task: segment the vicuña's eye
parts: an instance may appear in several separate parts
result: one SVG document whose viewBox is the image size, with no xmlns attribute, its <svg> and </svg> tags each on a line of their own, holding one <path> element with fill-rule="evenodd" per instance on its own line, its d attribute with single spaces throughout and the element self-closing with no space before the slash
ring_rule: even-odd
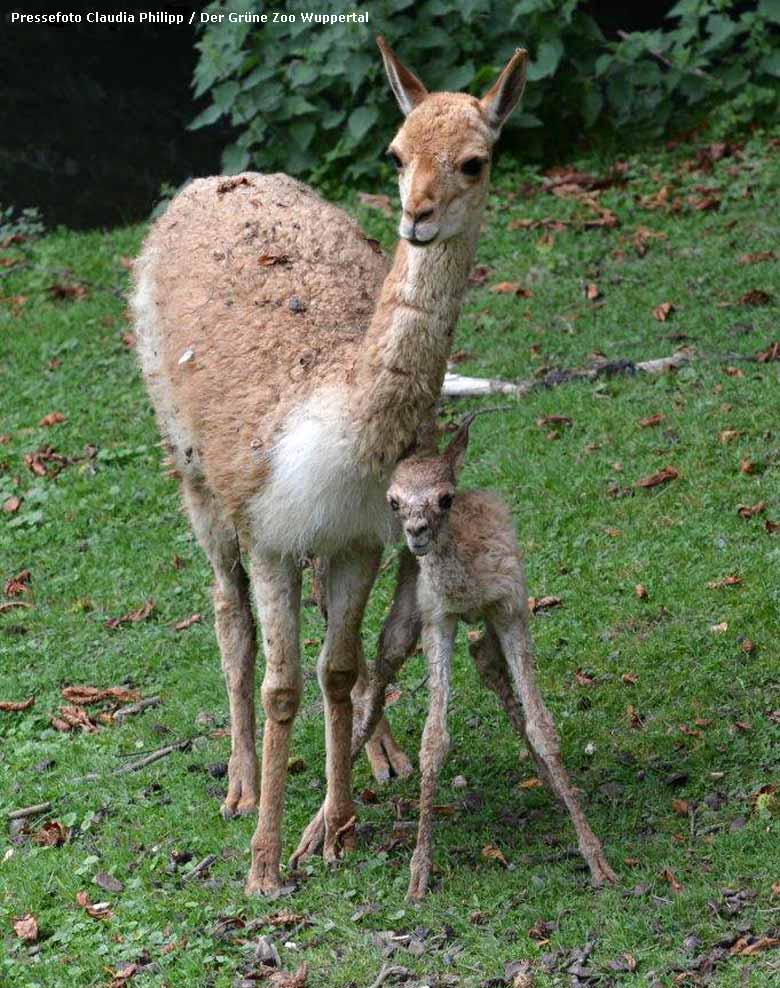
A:
<svg viewBox="0 0 780 988">
<path fill-rule="evenodd" d="M 398 171 L 403 167 L 403 163 L 399 155 L 393 150 L 388 150 L 388 156 L 391 160 Z"/>
<path fill-rule="evenodd" d="M 480 175 L 485 164 L 485 160 L 481 158 L 475 157 L 465 160 L 461 165 L 461 172 L 468 177 L 476 177 Z"/>
<path fill-rule="evenodd" d="M 389 502 L 390 506 L 393 511 L 399 511 L 399 502 L 394 498 L 389 498 Z"/>
<path fill-rule="evenodd" d="M 445 494 L 440 496 L 438 501 L 439 507 L 443 510 L 447 510 L 451 507 L 453 500 L 453 496 L 449 494 Z"/>
</svg>

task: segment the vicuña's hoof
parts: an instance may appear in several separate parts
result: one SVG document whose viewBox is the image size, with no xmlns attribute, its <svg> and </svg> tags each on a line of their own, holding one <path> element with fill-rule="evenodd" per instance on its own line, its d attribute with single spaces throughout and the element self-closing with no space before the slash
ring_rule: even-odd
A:
<svg viewBox="0 0 780 988">
<path fill-rule="evenodd" d="M 234 799 L 226 798 L 221 807 L 220 811 L 224 820 L 229 820 L 236 817 L 252 815 L 257 811 L 258 801 L 256 798 L 240 799 Z"/>
<path fill-rule="evenodd" d="M 597 888 L 617 883 L 618 879 L 602 852 L 597 852 L 588 862 L 591 872 L 591 881 L 593 886 Z"/>
<path fill-rule="evenodd" d="M 266 873 L 262 872 L 258 874 L 250 873 L 245 886 L 245 895 L 252 895 L 261 894 L 264 895 L 272 895 L 279 892 L 282 886 L 280 876 L 277 869 L 274 875 L 270 870 Z"/>
<path fill-rule="evenodd" d="M 325 837 L 325 827 L 324 812 L 321 807 L 317 814 L 312 819 L 303 832 L 298 847 L 290 859 L 290 867 L 295 868 L 302 862 L 319 852 L 323 845 Z"/>
</svg>

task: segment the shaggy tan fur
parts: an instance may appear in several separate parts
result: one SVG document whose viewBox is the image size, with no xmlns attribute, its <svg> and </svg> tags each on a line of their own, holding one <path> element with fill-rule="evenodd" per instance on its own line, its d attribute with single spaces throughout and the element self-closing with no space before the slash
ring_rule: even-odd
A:
<svg viewBox="0 0 780 988">
<path fill-rule="evenodd" d="M 456 492 L 456 475 L 463 461 L 471 418 L 465 422 L 445 453 L 439 456 L 408 458 L 396 467 L 387 496 L 402 525 L 408 547 L 420 560 L 417 594 L 423 629 L 423 642 L 429 666 L 430 703 L 420 751 L 422 777 L 418 839 L 411 866 L 409 898 L 420 899 L 427 891 L 431 867 L 433 808 L 438 777 L 448 749 L 447 712 L 452 652 L 458 620 L 485 620 L 486 632 L 471 652 L 483 681 L 497 694 L 514 727 L 523 734 L 545 781 L 569 812 L 595 886 L 616 879 L 582 811 L 562 761 L 557 731 L 535 683 L 535 663 L 530 633 L 525 573 L 510 512 L 498 495 L 487 491 Z"/>
<path fill-rule="evenodd" d="M 359 627 L 383 542 L 392 535 L 392 519 L 383 499 L 391 469 L 430 416 L 439 393 L 487 195 L 490 154 L 501 125 L 517 103 L 524 83 L 526 54 L 519 50 L 483 101 L 459 94 L 431 94 L 384 43 L 379 44 L 392 86 L 407 119 L 394 140 L 401 167 L 401 239 L 391 268 L 353 221 L 299 182 L 282 175 L 243 175 L 194 181 L 151 229 L 137 265 L 133 299 L 142 367 L 194 528 L 214 568 L 218 635 L 230 700 L 232 748 L 225 816 L 248 811 L 257 801 L 257 761 L 254 744 L 253 629 L 242 559 L 249 559 L 267 663 L 261 696 L 266 716 L 259 809 L 247 891 L 275 891 L 280 883 L 281 822 L 289 735 L 301 693 L 299 634 L 301 562 L 309 554 L 325 559 L 328 631 L 317 669 L 325 700 L 327 795 L 323 812 L 325 857 L 335 859 L 339 837 L 352 815 L 350 744 L 354 701 L 361 711 L 372 688 L 362 655 Z M 371 761 L 404 767 L 384 720 L 379 721 Z"/>
</svg>

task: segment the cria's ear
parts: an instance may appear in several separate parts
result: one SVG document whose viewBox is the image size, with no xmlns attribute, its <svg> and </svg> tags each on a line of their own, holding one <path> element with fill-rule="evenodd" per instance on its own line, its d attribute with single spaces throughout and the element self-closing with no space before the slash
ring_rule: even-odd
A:
<svg viewBox="0 0 780 988">
<path fill-rule="evenodd" d="M 490 128 L 499 131 L 517 105 L 522 95 L 526 82 L 528 54 L 525 49 L 518 48 L 494 84 L 479 102 L 487 117 Z"/>
<path fill-rule="evenodd" d="M 402 112 L 406 116 L 428 95 L 428 91 L 422 82 L 409 70 L 402 64 L 383 37 L 379 36 L 377 42 L 384 64 L 385 70 L 392 88 Z"/>
<path fill-rule="evenodd" d="M 456 476 L 462 467 L 464 462 L 469 440 L 469 433 L 471 425 L 477 414 L 476 412 L 469 415 L 464 418 L 455 435 L 446 450 L 444 455 L 449 462 Z"/>
</svg>

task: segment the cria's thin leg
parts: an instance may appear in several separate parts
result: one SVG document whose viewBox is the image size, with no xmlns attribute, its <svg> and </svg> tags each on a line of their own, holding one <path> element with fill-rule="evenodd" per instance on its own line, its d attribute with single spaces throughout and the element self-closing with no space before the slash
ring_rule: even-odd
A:
<svg viewBox="0 0 780 988">
<path fill-rule="evenodd" d="M 318 665 L 318 675 L 325 702 L 327 794 L 324 805 L 325 832 L 323 853 L 326 861 L 335 862 L 340 855 L 339 839 L 345 827 L 354 816 L 351 786 L 353 707 L 351 693 L 357 679 L 360 664 L 363 660 L 360 632 L 364 610 L 377 572 L 381 553 L 379 548 L 355 547 L 329 560 L 327 582 L 328 629 Z"/>
<path fill-rule="evenodd" d="M 353 690 L 352 697 L 356 713 L 352 736 L 351 752 L 353 762 L 371 737 L 372 751 L 369 756 L 375 776 L 380 782 L 390 777 L 389 765 L 398 776 L 408 775 L 412 769 L 411 763 L 395 742 L 382 712 L 386 688 L 396 677 L 407 656 L 414 651 L 420 634 L 421 624 L 416 598 L 417 563 L 411 553 L 404 549 L 400 558 L 393 601 L 379 639 L 377 659 L 366 679 L 364 663 L 360 664 L 360 676 Z M 299 845 L 291 859 L 292 867 L 319 850 L 323 843 L 325 831 L 324 810 L 323 805 L 304 830 Z"/>
<path fill-rule="evenodd" d="M 429 709 L 423 733 L 420 752 L 421 784 L 417 843 L 412 857 L 407 897 L 412 900 L 420 900 L 428 890 L 432 858 L 433 807 L 440 772 L 449 748 L 449 736 L 447 728 L 447 709 L 449 697 L 452 654 L 457 621 L 448 617 L 423 629 L 423 644 L 428 661 L 429 679 Z"/>
<path fill-rule="evenodd" d="M 510 722 L 514 728 L 521 736 L 525 738 L 525 722 L 521 703 L 515 691 L 498 637 L 491 624 L 487 623 L 483 637 L 469 644 L 469 651 L 483 684 L 496 694 L 507 715 Z"/>
<path fill-rule="evenodd" d="M 231 735 L 231 753 L 228 765 L 228 792 L 222 807 L 222 815 L 227 818 L 252 812 L 257 808 L 259 788 L 259 767 L 256 753 L 254 687 L 256 644 L 256 630 L 251 608 L 247 575 L 241 563 L 237 538 L 233 526 L 221 517 L 210 495 L 202 488 L 185 479 L 181 484 L 184 502 L 196 536 L 211 562 L 215 577 L 213 592 L 216 632 L 229 699 Z"/>
<path fill-rule="evenodd" d="M 288 557 L 271 557 L 255 554 L 252 560 L 252 576 L 260 619 L 266 663 L 266 669 L 262 687 L 262 697 L 266 718 L 263 740 L 263 764 L 258 825 L 252 840 L 252 863 L 246 887 L 247 892 L 274 892 L 280 885 L 281 830 L 289 748 L 289 737 L 302 692 L 299 645 L 301 575 L 299 566 Z"/>
<path fill-rule="evenodd" d="M 541 772 L 553 792 L 568 810 L 576 831 L 580 850 L 590 869 L 593 885 L 598 886 L 616 881 L 616 876 L 608 862 L 598 839 L 592 831 L 582 810 L 562 761 L 558 735 L 552 718 L 544 703 L 536 684 L 534 654 L 525 614 L 498 624 L 496 629 L 516 690 L 520 697 L 525 715 L 525 734 L 527 742 Z"/>
</svg>

